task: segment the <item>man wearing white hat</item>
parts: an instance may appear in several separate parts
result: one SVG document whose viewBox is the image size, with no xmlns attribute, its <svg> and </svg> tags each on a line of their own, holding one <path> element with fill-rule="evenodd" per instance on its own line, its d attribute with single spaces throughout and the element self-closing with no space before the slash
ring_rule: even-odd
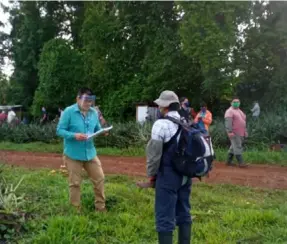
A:
<svg viewBox="0 0 287 244">
<path fill-rule="evenodd" d="M 168 116 L 180 120 L 180 116 L 178 112 L 180 106 L 178 97 L 173 91 L 163 91 L 158 99 L 154 101 L 159 107 L 162 118 L 156 121 L 153 126 L 150 140 L 147 146 L 146 152 L 147 154 L 147 176 L 155 180 L 155 206 L 156 228 L 158 234 L 159 244 L 172 244 L 173 232 L 175 228 L 175 224 L 179 226 L 178 244 L 189 244 L 191 237 L 191 220 L 189 199 L 191 191 L 191 179 L 181 175 L 175 172 L 172 166 L 171 159 L 177 147 L 177 141 L 179 133 L 179 126 L 173 122 L 164 118 Z"/>
</svg>

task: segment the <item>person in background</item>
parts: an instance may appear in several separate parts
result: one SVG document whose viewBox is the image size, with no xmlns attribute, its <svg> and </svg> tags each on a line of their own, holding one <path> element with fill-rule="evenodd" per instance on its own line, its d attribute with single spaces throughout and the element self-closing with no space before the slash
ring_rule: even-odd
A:
<svg viewBox="0 0 287 244">
<path fill-rule="evenodd" d="M 246 115 L 241 111 L 240 106 L 240 101 L 238 97 L 234 97 L 231 103 L 231 107 L 226 111 L 225 116 L 225 126 L 228 136 L 230 140 L 231 144 L 228 154 L 227 163 L 228 167 L 233 165 L 232 161 L 234 156 L 235 156 L 238 162 L 240 168 L 241 167 L 245 167 L 248 165 L 244 163 L 242 155 L 243 153 L 243 147 L 242 145 L 244 140 L 248 135 L 246 127 Z"/>
<path fill-rule="evenodd" d="M 26 125 L 29 124 L 29 121 L 27 117 L 25 115 L 22 121 L 22 124 Z"/>
<path fill-rule="evenodd" d="M 61 118 L 63 111 L 64 110 L 60 107 L 58 108 L 59 118 Z"/>
<path fill-rule="evenodd" d="M 188 99 L 189 98 L 183 97 L 181 98 L 180 99 L 180 106 L 179 113 L 181 117 L 185 119 L 185 122 L 191 124 L 194 119 L 196 116 L 196 114 L 193 108 L 191 108 L 190 103 Z"/>
<path fill-rule="evenodd" d="M 158 106 L 157 109 L 156 120 L 163 118 L 161 112 L 160 113 L 160 109 Z"/>
<path fill-rule="evenodd" d="M 197 112 L 193 109 L 195 108 L 191 108 L 191 115 L 193 119 L 195 119 L 197 115 Z"/>
<path fill-rule="evenodd" d="M 260 107 L 258 102 L 256 100 L 253 104 L 253 108 L 251 110 L 253 119 L 257 119 L 259 117 L 260 113 Z"/>
<path fill-rule="evenodd" d="M 58 123 L 60 118 L 59 115 L 56 115 L 52 122 L 54 123 Z"/>
<path fill-rule="evenodd" d="M 107 123 L 103 116 L 101 111 L 100 110 L 98 106 L 94 106 L 94 107 L 97 112 L 99 121 L 100 121 L 102 127 L 103 127 L 107 125 Z"/>
<path fill-rule="evenodd" d="M 175 172 L 171 164 L 171 159 L 177 147 L 177 133 L 179 128 L 178 125 L 164 118 L 167 116 L 180 120 L 179 107 L 179 100 L 177 95 L 171 91 L 163 91 L 155 102 L 159 106 L 162 118 L 157 120 L 152 127 L 151 138 L 147 145 L 146 151 L 147 157 L 147 174 L 151 182 L 155 182 L 155 208 L 156 228 L 158 235 L 159 244 L 172 244 L 173 240 L 173 232 L 177 224 L 179 228 L 178 237 L 178 244 L 189 244 L 191 239 L 191 225 L 192 221 L 190 213 L 190 207 L 191 179 L 181 175 Z M 138 187 L 142 187 L 139 183 Z"/>
<path fill-rule="evenodd" d="M 7 115 L 5 111 L 1 111 L 3 112 L 0 111 L 0 126 L 1 125 L 6 122 L 7 118 Z"/>
<path fill-rule="evenodd" d="M 12 108 L 11 108 L 8 113 L 7 119 L 7 123 L 10 124 L 12 124 L 16 118 L 16 114 Z"/>
<path fill-rule="evenodd" d="M 207 105 L 204 101 L 202 104 L 201 102 L 201 109 L 199 113 L 197 115 L 194 121 L 194 122 L 198 124 L 200 128 L 206 131 L 208 135 L 209 129 L 209 127 L 212 122 L 212 113 L 207 109 Z"/>
<path fill-rule="evenodd" d="M 99 121 L 97 112 L 93 107 L 95 100 L 95 96 L 89 88 L 82 88 L 78 91 L 77 98 L 77 103 L 65 109 L 57 127 L 57 135 L 64 138 L 64 163 L 67 167 L 69 176 L 70 198 L 71 204 L 78 209 L 80 209 L 80 187 L 82 179 L 81 175 L 83 167 L 86 170 L 94 186 L 95 202 L 95 210 L 101 212 L 106 212 L 105 196 L 104 191 L 104 175 L 100 161 L 97 154 L 93 139 L 88 139 L 88 135 L 96 132 L 101 129 L 101 125 Z"/>
<path fill-rule="evenodd" d="M 43 106 L 42 109 L 42 117 L 40 121 L 41 124 L 45 124 L 48 120 L 48 116 L 46 108 Z"/>
</svg>

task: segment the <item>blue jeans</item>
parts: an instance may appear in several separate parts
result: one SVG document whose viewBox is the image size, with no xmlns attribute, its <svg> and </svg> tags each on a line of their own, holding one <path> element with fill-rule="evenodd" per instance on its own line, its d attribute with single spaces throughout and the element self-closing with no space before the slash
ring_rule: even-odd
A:
<svg viewBox="0 0 287 244">
<path fill-rule="evenodd" d="M 158 173 L 156 182 L 155 195 L 155 205 L 156 227 L 157 232 L 170 232 L 174 230 L 176 225 L 189 224 L 192 222 L 190 211 L 191 208 L 189 200 L 191 191 L 191 178 L 182 186 L 182 181 L 183 177 L 179 175 L 170 167 L 164 167 L 163 171 Z"/>
</svg>

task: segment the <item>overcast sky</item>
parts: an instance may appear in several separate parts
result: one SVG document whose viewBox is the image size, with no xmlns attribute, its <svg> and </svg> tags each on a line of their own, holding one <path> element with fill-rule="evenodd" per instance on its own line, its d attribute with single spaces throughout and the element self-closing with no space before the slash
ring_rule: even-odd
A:
<svg viewBox="0 0 287 244">
<path fill-rule="evenodd" d="M 0 27 L 0 30 L 5 32 L 6 33 L 10 33 L 11 29 L 11 25 L 10 25 L 8 20 L 9 18 L 9 14 L 3 12 L 2 8 L 0 8 L 0 21 L 6 25 L 4 27 Z M 5 64 L 2 68 L 3 72 L 7 75 L 10 76 L 12 74 L 13 70 L 13 66 L 10 61 L 6 58 L 5 60 Z M 0 2 L 6 6 L 10 5 L 9 4 L 9 0 L 0 0 L 2 1 Z"/>
</svg>

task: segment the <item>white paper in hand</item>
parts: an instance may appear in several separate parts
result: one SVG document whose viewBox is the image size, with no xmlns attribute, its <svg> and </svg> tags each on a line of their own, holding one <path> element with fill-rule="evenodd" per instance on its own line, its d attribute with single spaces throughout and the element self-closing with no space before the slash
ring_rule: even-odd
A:
<svg viewBox="0 0 287 244">
<path fill-rule="evenodd" d="M 103 128 L 95 133 L 91 134 L 88 135 L 87 139 L 90 139 L 98 136 L 99 135 L 103 134 L 103 133 L 107 132 L 113 128 L 113 126 L 109 126 L 111 127 Z"/>
</svg>

